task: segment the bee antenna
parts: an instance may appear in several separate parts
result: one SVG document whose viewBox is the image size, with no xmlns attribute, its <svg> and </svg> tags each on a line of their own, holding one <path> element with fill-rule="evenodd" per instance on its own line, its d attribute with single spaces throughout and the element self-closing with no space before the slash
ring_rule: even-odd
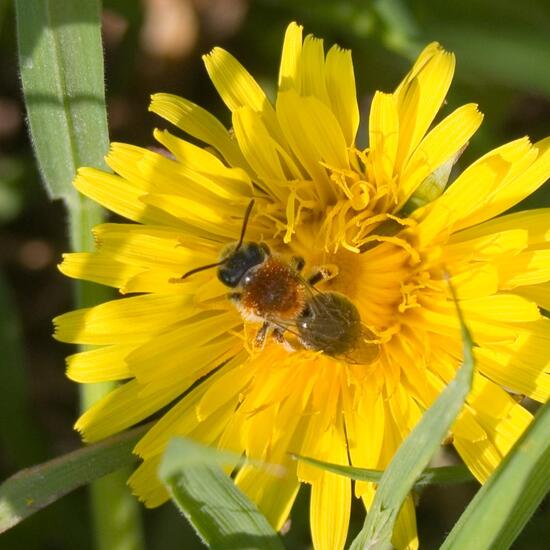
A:
<svg viewBox="0 0 550 550">
<path fill-rule="evenodd" d="M 251 199 L 244 214 L 243 223 L 239 240 L 237 245 L 235 249 L 235 252 L 239 250 L 243 243 L 247 227 L 251 212 L 255 203 L 255 199 Z"/>
<path fill-rule="evenodd" d="M 253 198 L 249 203 L 245 212 L 240 237 L 237 245 L 235 249 L 235 252 L 239 250 L 243 243 L 246 230 L 252 209 L 255 203 Z M 196 273 L 222 265 L 227 263 L 227 258 L 218 262 L 198 267 L 186 272 L 181 276 L 179 280 L 183 280 Z"/>
<path fill-rule="evenodd" d="M 219 266 L 227 262 L 224 260 L 222 261 L 211 264 L 209 264 L 195 268 L 183 274 L 178 280 L 183 280 L 196 273 Z"/>
</svg>

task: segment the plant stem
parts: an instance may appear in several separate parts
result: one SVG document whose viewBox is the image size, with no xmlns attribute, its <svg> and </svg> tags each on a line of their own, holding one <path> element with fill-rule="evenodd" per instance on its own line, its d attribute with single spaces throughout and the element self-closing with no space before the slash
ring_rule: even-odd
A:
<svg viewBox="0 0 550 550">
<path fill-rule="evenodd" d="M 144 548 L 142 527 L 138 502 L 130 493 L 126 481 L 131 472 L 129 468 L 123 468 L 92 483 L 90 489 L 91 510 L 96 550 L 140 550 Z M 69 219 L 72 250 L 89 251 L 94 249 L 92 227 L 104 221 L 105 215 L 103 209 L 95 203 L 80 195 L 75 195 L 67 204 Z M 83 281 L 75 281 L 75 304 L 77 308 L 91 307 L 112 297 L 112 291 L 106 287 Z M 116 384 L 111 382 L 80 385 L 80 407 L 83 412 L 112 390 Z"/>
</svg>

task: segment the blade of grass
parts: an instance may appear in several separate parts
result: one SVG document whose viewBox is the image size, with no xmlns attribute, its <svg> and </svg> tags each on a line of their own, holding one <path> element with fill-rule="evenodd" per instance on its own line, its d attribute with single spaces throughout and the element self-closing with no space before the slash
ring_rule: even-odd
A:
<svg viewBox="0 0 550 550">
<path fill-rule="evenodd" d="M 36 466 L 24 469 L 9 478 L 0 485 L 0 533 L 4 532 L 38 511 L 79 487 L 98 479 L 124 466 L 132 465 L 138 458 L 132 454 L 132 448 L 149 426 L 137 428 L 96 444 L 85 447 Z"/>
<path fill-rule="evenodd" d="M 158 473 L 169 491 L 174 502 L 189 521 L 208 548 L 223 550 L 256 548 L 280 550 L 284 547 L 277 534 L 257 508 L 235 485 L 223 471 L 219 465 L 233 466 L 242 461 L 240 457 L 226 453 L 221 453 L 183 438 L 177 438 L 170 442 L 165 453 Z"/>
<path fill-rule="evenodd" d="M 437 398 L 399 448 L 380 480 L 372 505 L 368 513 L 364 526 L 350 547 L 351 550 L 382 548 L 390 546 L 393 528 L 402 504 L 442 441 L 462 407 L 471 387 L 474 364 L 472 349 L 472 341 L 457 304 L 457 313 L 460 319 L 463 344 L 463 363 L 454 378 Z"/>
<path fill-rule="evenodd" d="M 103 53 L 101 38 L 99 0 L 33 0 L 15 0 L 20 69 L 31 137 L 45 185 L 52 198 L 64 198 L 69 212 L 70 236 L 73 250 L 88 251 L 93 249 L 92 227 L 103 221 L 104 214 L 99 206 L 76 192 L 72 185 L 77 168 L 84 165 L 105 168 L 103 159 L 108 147 L 108 137 L 104 87 Z M 138 504 L 124 485 L 129 471 L 121 471 L 92 485 L 91 492 L 92 512 L 97 548 L 101 550 L 138 549 L 143 547 Z M 75 286 L 76 308 L 87 307 L 105 300 L 109 295 L 104 288 L 88 283 L 79 282 Z M 81 408 L 85 409 L 113 388 L 112 384 L 81 386 Z"/>
<path fill-rule="evenodd" d="M 444 485 L 462 483 L 474 481 L 476 480 L 465 465 L 454 465 L 440 467 L 428 468 L 422 472 L 416 481 L 415 488 L 420 488 L 429 485 Z M 353 467 L 340 465 L 326 462 L 312 458 L 299 455 L 292 455 L 295 459 L 303 461 L 327 471 L 335 473 L 358 481 L 379 482 L 384 472 L 384 471 Z"/>
<path fill-rule="evenodd" d="M 502 550 L 509 548 L 550 489 L 550 401 L 538 411 L 533 422 L 486 483 L 478 492 L 449 534 L 440 550 L 464 550 L 474 548 L 487 548 Z"/>
<path fill-rule="evenodd" d="M 100 3 L 96 0 L 82 0 L 75 2 L 68 0 L 15 0 L 16 9 L 20 68 L 32 140 L 46 187 L 52 198 L 65 198 L 76 194 L 72 182 L 77 168 L 83 164 L 97 166 L 103 165 L 103 156 L 109 147 L 105 106 L 103 60 L 100 32 Z"/>
</svg>

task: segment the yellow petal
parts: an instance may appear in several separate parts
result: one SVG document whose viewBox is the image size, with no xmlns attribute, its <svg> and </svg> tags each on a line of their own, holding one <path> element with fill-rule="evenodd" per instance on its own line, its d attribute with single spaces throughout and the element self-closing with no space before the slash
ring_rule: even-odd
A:
<svg viewBox="0 0 550 550">
<path fill-rule="evenodd" d="M 422 181 L 432 173 L 440 166 L 462 149 L 479 127 L 483 119 L 483 115 L 478 111 L 476 104 L 467 104 L 457 109 L 431 130 L 414 151 L 404 167 L 401 175 L 400 198 L 402 204 L 408 199 Z"/>
<path fill-rule="evenodd" d="M 509 258 L 502 258 L 495 262 L 498 272 L 500 288 L 507 290 L 526 285 L 532 285 L 546 282 L 550 280 L 550 250 L 538 250 L 530 252 L 524 252 L 513 257 Z"/>
<path fill-rule="evenodd" d="M 118 224 L 103 224 L 94 228 L 93 233 L 96 241 L 96 245 L 102 254 L 109 254 L 117 261 L 138 266 L 170 270 L 183 272 L 192 268 L 215 262 L 219 254 L 219 248 L 210 243 L 196 239 L 192 246 L 182 246 L 182 234 L 162 228 L 156 229 L 150 226 Z"/>
<path fill-rule="evenodd" d="M 217 193 L 223 196 L 230 197 L 234 200 L 240 197 L 252 197 L 252 185 L 249 174 L 240 168 L 227 167 L 215 156 L 208 151 L 193 144 L 178 138 L 166 130 L 154 130 L 154 137 L 171 152 L 181 164 L 181 167 L 189 171 L 190 177 L 193 177 L 192 171 L 208 177 L 208 186 L 211 190 L 215 189 Z"/>
<path fill-rule="evenodd" d="M 230 53 L 220 48 L 216 47 L 208 54 L 203 57 L 207 70 L 212 81 L 226 105 L 232 111 L 244 106 L 249 106 L 257 112 L 262 112 L 265 108 L 269 109 L 267 99 L 263 91 L 250 74 Z"/>
<path fill-rule="evenodd" d="M 194 200 L 180 195 L 160 194 L 151 194 L 141 198 L 142 202 L 147 205 L 161 210 L 186 223 L 203 232 L 202 236 L 222 242 L 227 239 L 236 241 L 242 228 L 242 210 L 240 219 L 232 217 L 226 213 L 226 209 L 216 205 L 214 201 L 208 201 L 206 196 L 203 200 Z"/>
<path fill-rule="evenodd" d="M 347 148 L 345 140 L 338 122 L 329 108 L 316 98 L 312 97 L 299 97 L 293 90 L 278 94 L 277 113 L 285 137 L 300 162 L 308 172 L 310 177 L 316 184 L 321 197 L 327 198 L 335 195 L 326 170 L 320 163 L 324 162 L 332 167 L 345 169 L 349 167 Z"/>
<path fill-rule="evenodd" d="M 260 116 L 247 106 L 234 111 L 233 119 L 235 134 L 244 155 L 251 167 L 259 177 L 259 185 L 273 197 L 285 202 L 289 192 L 286 182 L 287 178 L 281 160 L 281 146 L 271 137 Z"/>
<path fill-rule="evenodd" d="M 273 137 L 280 142 L 280 131 L 274 109 L 261 88 L 248 72 L 233 56 L 223 49 L 216 47 L 207 55 L 203 56 L 207 71 L 221 98 L 230 110 L 234 111 L 244 106 L 248 106 L 254 111 L 261 114 L 266 126 Z"/>
<path fill-rule="evenodd" d="M 118 288 L 123 287 L 126 281 L 145 269 L 136 265 L 127 264 L 114 260 L 112 256 L 98 253 L 67 253 L 62 255 L 63 261 L 58 267 L 61 272 L 68 277 L 86 280 L 101 284 Z"/>
<path fill-rule="evenodd" d="M 87 383 L 127 379 L 133 376 L 128 367 L 126 361 L 126 357 L 135 349 L 136 345 L 131 344 L 127 345 L 123 344 L 103 347 L 96 349 L 75 354 L 66 358 L 67 366 L 67 377 L 76 382 Z"/>
<path fill-rule="evenodd" d="M 455 234 L 450 240 L 450 244 L 443 245 L 443 250 L 444 262 L 449 265 L 449 269 L 454 271 L 452 267 L 452 262 L 457 262 L 458 265 L 465 264 L 467 270 L 472 262 L 489 261 L 504 255 L 514 256 L 526 248 L 529 243 L 529 234 L 527 230 L 518 228 L 505 230 L 498 232 L 480 232 L 482 236 L 473 236 L 480 233 L 468 231 Z"/>
<path fill-rule="evenodd" d="M 280 90 L 286 90 L 292 88 L 299 92 L 300 91 L 299 70 L 302 45 L 302 33 L 303 27 L 293 22 L 288 25 L 285 33 L 280 66 L 278 84 Z"/>
<path fill-rule="evenodd" d="M 187 133 L 201 141 L 217 149 L 232 166 L 239 166 L 246 169 L 246 164 L 235 141 L 231 137 L 229 131 L 210 113 L 192 102 L 175 95 L 163 93 L 151 95 L 151 102 L 149 110 L 161 116 Z"/>
<path fill-rule="evenodd" d="M 372 101 L 369 118 L 369 146 L 370 150 L 369 159 L 371 160 L 376 181 L 380 183 L 386 183 L 391 181 L 394 173 L 394 167 L 398 144 L 399 136 L 399 123 L 396 100 L 394 94 L 385 94 L 381 92 L 376 92 Z"/>
<path fill-rule="evenodd" d="M 392 538 L 392 544 L 395 546 L 396 550 L 417 550 L 419 546 L 419 542 L 416 525 L 416 516 L 413 496 L 409 495 L 405 500 L 397 517 Z"/>
<path fill-rule="evenodd" d="M 472 472 L 483 483 L 516 442 L 532 420 L 532 416 L 520 405 L 498 386 L 480 376 L 475 376 L 473 390 L 468 397 L 467 401 L 471 408 L 471 413 L 487 435 L 487 439 L 473 443 L 463 439 L 455 437 L 455 446 Z"/>
<path fill-rule="evenodd" d="M 506 179 L 487 199 L 474 201 L 475 207 L 470 215 L 460 223 L 462 227 L 467 227 L 495 217 L 515 205 L 535 191 L 550 178 L 550 138 L 546 138 L 533 146 L 530 156 L 526 159 L 532 160 L 526 166 L 522 165 L 511 177 Z"/>
<path fill-rule="evenodd" d="M 461 231 L 451 236 L 449 243 L 462 242 L 496 233 L 521 230 L 526 232 L 528 236 L 526 241 L 530 244 L 537 244 L 550 241 L 550 208 L 542 208 L 518 212 L 501 216 L 484 222 L 480 224 Z"/>
<path fill-rule="evenodd" d="M 535 303 L 519 296 L 512 294 L 499 293 L 495 295 L 476 298 L 460 301 L 460 308 L 468 319 L 476 317 L 494 320 L 504 322 L 519 322 L 536 321 L 542 317 Z"/>
<path fill-rule="evenodd" d="M 277 460 L 276 464 L 284 468 L 285 473 L 281 474 L 252 466 L 245 466 L 241 468 L 235 479 L 236 484 L 258 507 L 276 531 L 279 531 L 287 520 L 300 486 L 296 476 L 296 462 L 288 456 Z M 275 462 L 272 458 L 271 463 Z"/>
<path fill-rule="evenodd" d="M 133 380 L 115 389 L 95 404 L 82 415 L 75 424 L 75 428 L 81 433 L 84 441 L 89 442 L 98 441 L 129 427 L 147 418 L 152 414 L 169 403 L 185 390 L 185 384 L 174 384 L 155 393 L 149 393 L 144 400 L 140 394 L 142 387 L 137 381 Z"/>
<path fill-rule="evenodd" d="M 329 51 L 326 57 L 326 63 L 325 72 L 327 89 L 333 111 L 339 123 L 347 145 L 351 146 L 354 144 L 359 124 L 359 111 L 355 83 L 355 79 L 351 51 L 342 49 L 335 44 Z"/>
<path fill-rule="evenodd" d="M 492 151 L 474 163 L 461 174 L 444 193 L 440 198 L 414 214 L 415 218 L 421 220 L 417 229 L 421 246 L 436 239 L 445 239 L 452 233 L 474 224 L 468 221 L 472 212 L 478 211 L 481 205 L 487 204 L 503 185 L 515 177 L 533 163 L 536 152 L 527 139 L 520 139 L 504 145 Z"/>
<path fill-rule="evenodd" d="M 120 290 L 121 294 L 136 293 L 147 293 L 196 295 L 201 291 L 203 282 L 207 284 L 213 281 L 212 277 L 215 276 L 212 272 L 205 271 L 204 273 L 192 277 L 178 284 L 174 284 L 182 275 L 187 269 L 167 269 L 155 268 L 153 269 L 145 269 L 126 280 Z M 217 296 L 225 295 L 227 292 L 220 289 L 226 288 L 220 282 L 214 279 L 218 283 L 216 286 L 220 291 Z M 202 235 L 196 237 L 204 237 L 204 232 Z"/>
<path fill-rule="evenodd" d="M 323 44 L 323 40 L 316 38 L 310 34 L 305 39 L 302 48 L 300 64 L 301 80 L 301 96 L 313 96 L 328 106 L 330 105 L 325 78 L 325 60 Z"/>
<path fill-rule="evenodd" d="M 442 104 L 450 85 L 454 71 L 455 63 L 454 55 L 446 52 L 436 43 L 432 43 L 425 48 L 410 72 L 395 92 L 398 107 L 400 128 L 399 146 L 397 156 L 396 165 L 401 168 L 424 136 Z"/>
<path fill-rule="evenodd" d="M 146 460 L 146 462 L 159 455 L 163 452 L 169 440 L 176 435 L 186 436 L 194 430 L 199 423 L 195 410 L 197 405 L 207 389 L 209 384 L 199 384 L 169 409 L 140 440 L 133 451 Z M 219 372 L 211 376 L 210 380 L 216 380 L 219 376 Z"/>
<path fill-rule="evenodd" d="M 56 329 L 55 338 L 64 342 L 98 345 L 109 344 L 133 344 L 142 342 L 164 330 L 166 326 L 191 316 L 195 313 L 193 306 L 193 298 L 186 295 L 161 295 L 149 294 L 107 302 L 91 308 L 81 309 L 64 314 L 55 318 L 54 322 Z"/>
<path fill-rule="evenodd" d="M 547 310 L 550 310 L 550 283 L 541 283 L 543 284 L 524 286 L 518 287 L 514 289 L 515 293 L 535 302 L 541 307 Z"/>
<path fill-rule="evenodd" d="M 147 460 L 140 465 L 133 473 L 128 480 L 128 484 L 131 488 L 133 493 L 149 508 L 153 508 L 159 506 L 169 500 L 170 496 L 164 485 L 159 481 L 158 472 L 162 455 L 157 455 L 155 458 Z"/>
<path fill-rule="evenodd" d="M 531 341 L 527 340 L 525 346 L 518 351 L 507 349 L 491 349 L 484 347 L 475 350 L 476 362 L 477 367 L 482 373 L 495 382 L 513 391 L 527 396 L 540 402 L 545 402 L 550 396 L 550 366 L 547 357 L 540 352 L 537 357 L 530 358 L 526 357 L 525 348 L 533 344 L 534 337 Z"/>
<path fill-rule="evenodd" d="M 149 207 L 141 202 L 140 198 L 146 192 L 135 182 L 130 182 L 116 175 L 111 174 L 92 168 L 80 168 L 74 183 L 75 187 L 82 193 L 101 205 L 115 213 L 132 220 L 143 223 L 166 225 L 176 227 L 180 225 L 179 220 L 160 210 L 153 207 Z"/>
<path fill-rule="evenodd" d="M 364 394 L 354 408 L 352 403 L 347 402 L 345 411 L 346 427 L 348 438 L 348 445 L 352 464 L 357 467 L 374 469 L 378 466 L 384 434 L 385 418 L 382 396 L 372 395 L 368 390 L 368 385 L 365 385 Z M 355 481 L 355 495 L 359 497 L 363 496 L 370 483 Z"/>
<path fill-rule="evenodd" d="M 237 215 L 241 213 L 249 201 L 249 197 L 243 196 L 239 190 L 231 190 L 230 186 L 224 184 L 223 180 L 215 181 L 204 173 L 192 169 L 190 163 L 181 163 L 153 151 L 120 143 L 113 143 L 106 160 L 111 168 L 129 181 L 136 182 L 150 193 L 161 194 L 176 194 L 192 200 L 208 202 L 221 210 Z M 192 162 L 200 162 L 200 156 Z M 191 154 L 188 148 L 187 153 Z"/>
<path fill-rule="evenodd" d="M 343 476 L 323 471 L 316 480 L 312 482 L 310 502 L 310 525 L 314 549 L 319 550 L 336 550 L 343 549 L 347 536 L 351 503 L 351 481 Z M 323 457 L 325 461 L 341 464 L 348 464 L 345 437 L 336 427 L 331 427 L 332 446 L 330 456 Z"/>
<path fill-rule="evenodd" d="M 499 320 L 470 315 L 465 319 L 475 341 L 481 345 L 497 344 L 502 345 L 511 345 L 524 334 L 528 334 L 530 330 L 529 323 L 503 323 Z M 417 316 L 410 318 L 411 323 L 418 323 L 420 327 L 433 333 L 445 336 L 451 339 L 459 338 L 459 325 L 455 310 L 453 313 L 453 303 L 449 302 L 444 304 L 440 303 L 429 308 L 424 306 Z"/>
<path fill-rule="evenodd" d="M 226 313 L 214 313 L 205 318 L 190 318 L 181 323 L 175 324 L 138 348 L 127 359 L 133 374 L 144 384 L 151 383 L 156 389 L 164 385 L 170 385 L 171 381 L 190 375 L 196 378 L 198 370 L 210 365 L 219 355 L 233 347 L 233 337 L 228 334 L 231 330 L 242 324 L 242 318 L 233 310 Z M 201 347 L 209 342 L 212 346 Z"/>
<path fill-rule="evenodd" d="M 198 419 L 202 420 L 212 414 L 231 398 L 234 394 L 239 394 L 248 383 L 254 374 L 254 370 L 247 364 L 233 361 L 235 368 L 224 367 L 224 373 L 209 381 L 205 392 L 197 406 L 196 413 Z M 244 355 L 240 354 L 240 362 L 244 361 Z M 226 391 L 229 387 L 233 391 Z"/>
<path fill-rule="evenodd" d="M 479 437 L 478 431 L 480 430 L 485 434 L 471 411 L 463 411 L 453 426 L 453 445 L 474 476 L 482 483 L 490 476 L 502 460 L 502 456 L 498 451 L 494 444 L 486 437 Z M 469 427 L 466 419 L 476 428 L 474 430 Z"/>
</svg>

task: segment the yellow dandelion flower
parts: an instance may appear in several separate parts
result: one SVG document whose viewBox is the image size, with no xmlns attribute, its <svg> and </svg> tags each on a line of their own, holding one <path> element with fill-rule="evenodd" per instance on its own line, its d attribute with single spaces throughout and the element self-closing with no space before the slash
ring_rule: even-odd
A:
<svg viewBox="0 0 550 550">
<path fill-rule="evenodd" d="M 149 109 L 206 145 L 203 149 L 164 130 L 153 134 L 170 155 L 114 142 L 106 159 L 114 174 L 87 167 L 80 169 L 74 185 L 84 194 L 137 224 L 107 223 L 94 228 L 97 252 L 65 254 L 60 270 L 68 276 L 109 285 L 131 296 L 57 317 L 57 339 L 94 346 L 68 358 L 68 377 L 82 383 L 120 379 L 123 383 L 81 416 L 76 425 L 86 441 L 95 441 L 129 427 L 165 407 L 170 407 L 134 448 L 143 461 L 128 482 L 148 507 L 162 504 L 168 497 L 155 472 L 169 438 L 179 435 L 285 466 L 289 474 L 282 479 L 250 466 L 243 466 L 234 480 L 278 530 L 285 523 L 301 482 L 311 483 L 311 530 L 315 549 L 342 549 L 347 534 L 352 496 L 351 480 L 289 459 L 290 452 L 345 465 L 383 470 L 403 439 L 453 376 L 462 359 L 459 326 L 446 277 L 450 278 L 475 341 L 476 372 L 472 391 L 452 430 L 452 444 L 479 481 L 484 482 L 532 420 L 513 393 L 544 402 L 550 394 L 550 321 L 542 316 L 538 307 L 550 309 L 550 208 L 502 214 L 544 183 L 550 174 L 550 139 L 532 145 L 526 137 L 492 150 L 465 170 L 442 194 L 432 192 L 482 122 L 475 104 L 464 105 L 434 124 L 451 82 L 455 60 L 436 43 L 428 45 L 394 93 L 375 93 L 369 115 L 369 147 L 363 150 L 355 144 L 359 118 L 351 53 L 334 45 L 325 56 L 322 39 L 302 35 L 302 27 L 291 23 L 285 37 L 275 102 L 271 102 L 249 73 L 227 52 L 217 47 L 203 59 L 212 82 L 232 114 L 232 131 L 194 103 L 169 94 L 155 94 Z M 213 267 L 181 278 L 191 270 L 218 262 L 228 244 L 238 241 L 250 199 L 255 199 L 244 239 L 266 253 L 255 264 L 264 267 L 267 259 L 284 268 L 300 298 L 279 297 L 266 278 L 263 288 L 278 304 L 278 313 L 269 317 L 253 300 L 243 303 L 244 278 L 236 286 L 232 300 Z M 332 293 L 360 315 L 362 333 L 338 351 L 326 344 L 327 333 L 315 342 L 295 324 L 312 309 L 312 297 Z M 396 548 L 417 548 L 414 504 L 409 497 L 401 511 L 393 537 Z M 376 487 L 357 481 L 354 491 L 368 509 Z M 360 341 L 371 351 L 359 362 L 353 354 Z M 303 280 L 322 274 L 313 294 Z"/>
</svg>

